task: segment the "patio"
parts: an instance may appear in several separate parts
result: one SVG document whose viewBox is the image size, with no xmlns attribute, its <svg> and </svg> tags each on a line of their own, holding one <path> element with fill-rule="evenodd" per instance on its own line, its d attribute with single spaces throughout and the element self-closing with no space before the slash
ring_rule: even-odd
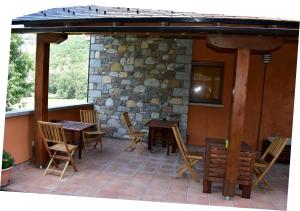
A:
<svg viewBox="0 0 300 211">
<path fill-rule="evenodd" d="M 105 198 L 140 200 L 150 201 L 208 205 L 253 208 L 285 210 L 287 202 L 288 181 L 289 165 L 277 164 L 272 168 L 267 177 L 276 190 L 270 191 L 258 185 L 253 188 L 252 192 L 251 199 L 244 199 L 240 197 L 241 192 L 237 189 L 237 195 L 229 200 L 224 200 L 222 193 L 222 184 L 213 183 L 212 194 L 202 193 L 203 161 L 200 161 L 196 167 L 200 180 L 199 182 L 195 182 L 187 175 L 181 178 L 174 178 L 175 170 L 182 162 L 179 152 L 170 154 L 170 156 L 166 156 L 166 148 L 157 147 L 155 153 L 151 153 L 147 150 L 141 155 L 136 152 L 125 152 L 124 149 L 129 141 L 109 138 L 103 138 L 103 144 L 104 147 L 102 152 L 95 150 L 90 150 L 87 156 L 83 155 L 81 160 L 78 160 L 76 154 L 75 157 L 79 172 L 74 172 L 70 167 L 67 171 L 62 181 L 59 181 L 59 177 L 52 175 L 43 176 L 44 170 L 33 167 L 29 162 L 16 166 L 13 171 L 11 184 L 3 189 L 9 191 L 51 194 Z"/>
</svg>

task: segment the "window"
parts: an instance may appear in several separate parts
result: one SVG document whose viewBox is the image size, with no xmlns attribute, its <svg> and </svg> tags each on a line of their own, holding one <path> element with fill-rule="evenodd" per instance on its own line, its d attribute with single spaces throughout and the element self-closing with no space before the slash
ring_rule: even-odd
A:
<svg viewBox="0 0 300 211">
<path fill-rule="evenodd" d="M 192 73 L 190 95 L 190 102 L 193 103 L 220 104 L 222 103 L 223 76 L 224 66 L 224 63 L 215 62 L 201 62 L 197 63 L 192 63 Z"/>
</svg>

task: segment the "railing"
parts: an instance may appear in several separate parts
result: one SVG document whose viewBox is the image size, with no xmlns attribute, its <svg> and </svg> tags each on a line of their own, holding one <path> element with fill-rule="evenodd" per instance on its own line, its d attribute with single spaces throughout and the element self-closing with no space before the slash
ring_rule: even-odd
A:
<svg viewBox="0 0 300 211">
<path fill-rule="evenodd" d="M 26 110 L 14 111 L 6 112 L 5 126 L 4 133 L 4 145 L 3 149 L 11 153 L 15 160 L 15 163 L 18 164 L 22 163 L 31 159 L 32 157 L 33 144 L 34 126 L 33 118 L 34 110 Z M 84 108 L 85 109 L 92 109 L 94 104 L 86 104 L 82 104 L 66 106 L 56 107 L 49 108 L 49 112 L 48 116 L 49 120 L 54 119 L 60 119 L 78 121 L 80 120 L 79 110 Z"/>
</svg>

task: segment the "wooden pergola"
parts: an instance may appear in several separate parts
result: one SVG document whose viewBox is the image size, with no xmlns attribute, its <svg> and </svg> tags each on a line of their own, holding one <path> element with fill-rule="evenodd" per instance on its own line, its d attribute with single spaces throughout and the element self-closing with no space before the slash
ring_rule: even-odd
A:
<svg viewBox="0 0 300 211">
<path fill-rule="evenodd" d="M 84 7 L 56 8 L 21 17 L 13 20 L 13 25 L 23 24 L 25 27 L 16 27 L 12 29 L 12 33 L 37 33 L 35 96 L 35 102 L 34 123 L 38 120 L 48 121 L 48 95 L 49 73 L 49 55 L 50 43 L 60 43 L 67 39 L 68 34 L 76 34 L 80 33 L 91 34 L 133 34 L 151 36 L 193 37 L 202 36 L 206 36 L 207 43 L 212 46 L 219 49 L 234 49 L 236 52 L 236 60 L 235 75 L 229 132 L 228 131 L 230 141 L 223 195 L 226 196 L 234 196 L 239 170 L 239 155 L 242 135 L 244 127 L 246 98 L 250 55 L 251 51 L 269 52 L 281 46 L 284 39 L 298 39 L 299 23 L 291 21 L 259 19 L 255 18 L 237 17 L 211 16 L 193 13 L 179 13 L 171 11 L 163 11 L 143 10 L 127 8 L 108 8 L 92 6 Z M 37 130 L 34 131 L 34 163 L 39 166 L 47 162 L 47 154 Z"/>
</svg>

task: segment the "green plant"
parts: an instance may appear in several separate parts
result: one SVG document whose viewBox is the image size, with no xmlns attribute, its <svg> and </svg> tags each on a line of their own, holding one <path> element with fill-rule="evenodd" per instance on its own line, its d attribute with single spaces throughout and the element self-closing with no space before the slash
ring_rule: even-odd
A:
<svg viewBox="0 0 300 211">
<path fill-rule="evenodd" d="M 14 162 L 14 158 L 9 153 L 5 151 L 3 151 L 2 160 L 2 169 L 6 169 L 12 166 L 13 166 Z"/>
</svg>

